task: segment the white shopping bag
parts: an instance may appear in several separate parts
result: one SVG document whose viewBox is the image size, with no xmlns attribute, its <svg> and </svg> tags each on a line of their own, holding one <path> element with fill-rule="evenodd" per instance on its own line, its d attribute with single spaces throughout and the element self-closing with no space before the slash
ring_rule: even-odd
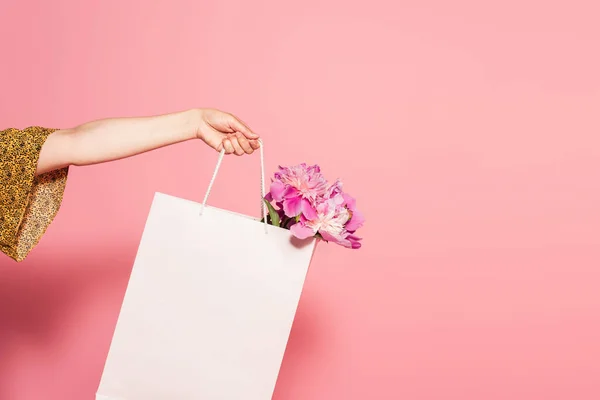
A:
<svg viewBox="0 0 600 400">
<path fill-rule="evenodd" d="M 303 285 L 315 246 L 315 240 L 296 242 L 288 230 L 265 224 L 254 218 L 163 194 L 157 193 L 153 201 L 136 258 L 97 394 L 96 400 L 189 400 L 266 400 L 271 399 Z M 205 205 L 223 156 L 222 152 L 204 201 Z M 262 185 L 264 194 L 264 165 L 261 146 Z"/>
</svg>

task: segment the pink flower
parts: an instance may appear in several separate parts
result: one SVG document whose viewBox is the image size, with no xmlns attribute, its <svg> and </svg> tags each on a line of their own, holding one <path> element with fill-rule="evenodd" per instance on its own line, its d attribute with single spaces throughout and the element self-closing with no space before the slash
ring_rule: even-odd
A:
<svg viewBox="0 0 600 400">
<path fill-rule="evenodd" d="M 291 167 L 279 167 L 279 172 L 275 173 L 275 178 L 271 184 L 269 200 L 274 200 L 282 203 L 284 212 L 287 217 L 296 217 L 301 214 L 308 219 L 314 218 L 316 214 L 314 207 L 314 203 L 321 197 L 325 195 L 328 189 L 327 182 L 321 173 L 318 165 L 308 166 L 304 163 L 299 165 Z"/>
<path fill-rule="evenodd" d="M 279 221 L 276 225 L 291 230 L 292 234 L 301 239 L 305 239 L 317 236 L 328 242 L 333 242 L 348 248 L 357 249 L 361 247 L 361 238 L 355 235 L 356 230 L 364 224 L 365 218 L 356 208 L 356 200 L 344 192 L 342 183 L 339 179 L 330 184 L 326 181 L 317 165 L 309 166 L 303 163 L 292 167 L 280 167 L 271 184 L 270 191 L 266 198 L 267 202 L 274 202 L 278 209 L 272 208 L 270 212 L 279 214 Z"/>
<path fill-rule="evenodd" d="M 293 235 L 301 239 L 305 239 L 320 234 L 323 239 L 327 241 L 336 243 L 345 247 L 357 249 L 361 246 L 360 241 L 361 239 L 354 235 L 346 229 L 346 225 L 351 217 L 351 213 L 349 209 L 341 205 L 336 203 L 335 199 L 329 199 L 317 205 L 315 218 L 309 220 L 304 217 L 301 218 L 299 222 L 294 225 L 290 229 Z"/>
</svg>

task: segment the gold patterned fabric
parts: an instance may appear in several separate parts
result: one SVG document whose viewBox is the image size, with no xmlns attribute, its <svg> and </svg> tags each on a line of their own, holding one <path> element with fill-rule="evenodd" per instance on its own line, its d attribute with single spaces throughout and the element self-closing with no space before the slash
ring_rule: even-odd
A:
<svg viewBox="0 0 600 400">
<path fill-rule="evenodd" d="M 22 261 L 37 244 L 56 215 L 61 205 L 68 174 L 68 167 L 36 176 L 35 173 L 41 149 L 48 136 L 56 130 L 39 127 L 30 127 L 24 130 L 8 129 L 0 132 L 0 250 L 7 255 L 17 261 Z"/>
</svg>

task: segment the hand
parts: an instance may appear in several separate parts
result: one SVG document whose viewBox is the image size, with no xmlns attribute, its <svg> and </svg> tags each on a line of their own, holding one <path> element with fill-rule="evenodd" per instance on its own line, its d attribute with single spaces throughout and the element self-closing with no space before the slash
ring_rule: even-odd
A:
<svg viewBox="0 0 600 400">
<path fill-rule="evenodd" d="M 197 127 L 196 136 L 214 149 L 219 152 L 224 148 L 226 154 L 235 154 L 239 156 L 246 154 L 251 154 L 260 147 L 259 139 L 259 135 L 255 134 L 249 127 L 236 117 L 228 113 L 213 109 L 199 109 L 200 119 Z"/>
</svg>

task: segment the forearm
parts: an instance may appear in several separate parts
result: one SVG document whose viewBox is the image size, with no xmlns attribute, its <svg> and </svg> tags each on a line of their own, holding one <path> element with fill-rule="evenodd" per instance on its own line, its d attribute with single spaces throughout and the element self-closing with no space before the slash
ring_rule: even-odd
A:
<svg viewBox="0 0 600 400">
<path fill-rule="evenodd" d="M 121 159 L 173 144 L 191 139 L 196 137 L 195 127 L 199 117 L 196 109 L 183 112 L 151 117 L 107 119 L 86 123 L 75 128 L 56 131 L 49 136 L 41 150 L 36 173 L 40 174 L 71 165 L 83 166 Z"/>
</svg>

